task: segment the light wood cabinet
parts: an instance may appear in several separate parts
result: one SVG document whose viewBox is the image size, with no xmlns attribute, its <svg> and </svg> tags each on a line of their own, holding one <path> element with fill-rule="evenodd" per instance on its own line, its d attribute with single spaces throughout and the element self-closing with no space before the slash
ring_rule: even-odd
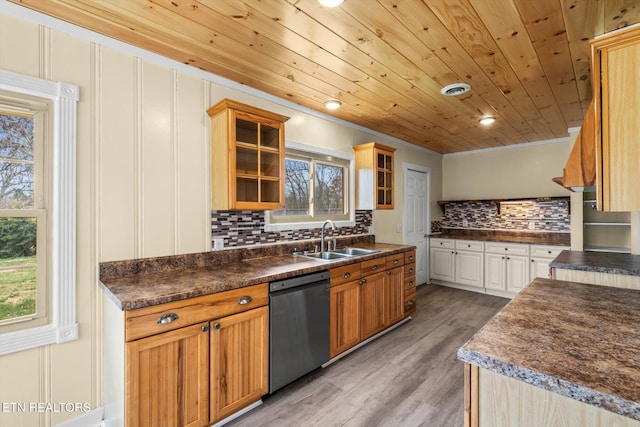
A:
<svg viewBox="0 0 640 427">
<path fill-rule="evenodd" d="M 356 181 L 356 209 L 394 209 L 394 156 L 395 148 L 390 147 L 374 142 L 353 147 L 355 153 Z"/>
<path fill-rule="evenodd" d="M 386 256 L 331 269 L 330 339 L 330 357 L 334 357 L 405 318 L 406 294 L 407 283 L 405 279 L 406 269 L 410 267 L 412 280 L 409 286 L 410 290 L 408 295 L 413 297 L 413 304 L 415 308 L 415 264 L 405 265 L 405 254 Z M 413 259 L 416 252 L 411 252 Z"/>
<path fill-rule="evenodd" d="M 417 306 L 416 291 L 416 276 L 415 261 L 416 251 L 405 252 L 404 281 L 404 317 L 407 317 L 415 311 Z"/>
<path fill-rule="evenodd" d="M 127 426 L 208 426 L 261 399 L 268 391 L 268 287 L 267 283 L 220 293 L 133 310 L 125 312 L 125 410 Z"/>
<path fill-rule="evenodd" d="M 385 272 L 387 276 L 386 278 L 385 295 L 385 325 L 391 325 L 398 322 L 404 318 L 404 267 L 396 267 Z"/>
<path fill-rule="evenodd" d="M 289 119 L 287 117 L 227 99 L 223 99 L 207 111 L 211 119 L 212 208 L 218 210 L 250 209 L 261 210 L 282 208 L 284 201 L 284 123 Z"/>
<path fill-rule="evenodd" d="M 261 307 L 234 315 L 225 317 L 211 322 L 211 419 L 211 423 L 216 422 L 259 400 L 262 396 L 268 393 L 268 353 L 269 349 L 268 332 L 268 307 Z"/>
<path fill-rule="evenodd" d="M 637 190 L 640 179 L 640 145 L 637 138 L 640 133 L 640 122 L 637 115 L 640 110 L 640 82 L 637 77 L 640 66 L 640 27 L 634 27 L 597 38 L 591 41 L 594 100 L 596 123 L 596 155 L 597 203 L 598 209 L 606 211 L 640 211 L 640 194 Z"/>
<path fill-rule="evenodd" d="M 363 277 L 361 288 L 361 323 L 362 341 L 385 329 L 385 287 L 387 282 L 385 272 L 380 272 Z"/>
<path fill-rule="evenodd" d="M 330 357 L 332 358 L 358 344 L 361 340 L 360 328 L 361 308 L 361 293 L 359 280 L 356 280 L 335 286 L 332 286 L 330 290 Z"/>
<path fill-rule="evenodd" d="M 168 426 L 166 427 L 183 426 L 196 427 L 208 425 L 209 417 L 209 342 L 208 323 L 201 323 L 126 343 L 126 394 L 125 413 L 127 426 L 145 427 Z"/>
</svg>

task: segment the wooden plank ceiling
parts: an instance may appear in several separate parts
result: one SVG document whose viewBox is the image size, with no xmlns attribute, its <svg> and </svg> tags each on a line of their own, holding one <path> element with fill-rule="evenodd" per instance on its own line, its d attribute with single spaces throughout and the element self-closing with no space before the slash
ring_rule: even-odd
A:
<svg viewBox="0 0 640 427">
<path fill-rule="evenodd" d="M 326 8 L 311 0 L 10 0 L 33 9 L 232 80 L 276 96 L 441 153 L 448 153 L 565 137 L 569 127 L 580 126 L 591 98 L 589 40 L 594 36 L 640 22 L 639 0 L 347 0 L 338 8 Z M 444 97 L 439 89 L 458 81 L 472 85 L 470 91 L 458 97 Z M 322 106 L 327 99 L 341 100 L 342 108 L 330 113 Z M 478 122 L 484 115 L 496 116 L 497 122 L 487 128 Z"/>
</svg>

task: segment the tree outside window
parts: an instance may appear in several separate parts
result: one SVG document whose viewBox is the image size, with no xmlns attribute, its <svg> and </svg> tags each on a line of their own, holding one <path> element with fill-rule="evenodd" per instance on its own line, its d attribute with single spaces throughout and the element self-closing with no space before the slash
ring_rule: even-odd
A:
<svg viewBox="0 0 640 427">
<path fill-rule="evenodd" d="M 31 114 L 20 114 L 10 111 L 0 110 L 0 323 L 14 322 L 38 316 L 38 301 L 44 299 L 37 296 L 37 250 L 38 216 L 34 211 L 37 207 L 35 197 L 35 116 Z"/>
<path fill-rule="evenodd" d="M 348 201 L 349 161 L 311 153 L 290 150 L 285 157 L 285 209 L 271 211 L 270 218 L 270 223 L 306 223 L 322 221 L 326 219 L 339 220 L 348 220 L 350 215 Z"/>
</svg>

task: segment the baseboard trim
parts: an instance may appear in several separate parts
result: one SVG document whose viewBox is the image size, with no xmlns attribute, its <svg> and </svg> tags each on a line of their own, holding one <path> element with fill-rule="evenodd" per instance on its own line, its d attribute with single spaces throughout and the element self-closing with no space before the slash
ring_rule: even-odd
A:
<svg viewBox="0 0 640 427">
<path fill-rule="evenodd" d="M 255 402 L 251 405 L 248 406 L 224 419 L 219 421 L 211 426 L 212 427 L 219 427 L 241 416 L 259 406 L 263 404 L 263 400 L 258 400 L 260 401 Z"/>
<path fill-rule="evenodd" d="M 401 326 L 411 320 L 411 316 L 408 317 L 384 330 L 349 349 L 338 355 L 322 365 L 320 366 L 324 368 L 330 365 L 351 353 L 371 342 Z"/>
<path fill-rule="evenodd" d="M 101 407 L 85 413 L 79 416 L 62 422 L 54 425 L 54 427 L 105 427 L 106 425 L 104 422 L 104 409 L 105 408 Z"/>
</svg>

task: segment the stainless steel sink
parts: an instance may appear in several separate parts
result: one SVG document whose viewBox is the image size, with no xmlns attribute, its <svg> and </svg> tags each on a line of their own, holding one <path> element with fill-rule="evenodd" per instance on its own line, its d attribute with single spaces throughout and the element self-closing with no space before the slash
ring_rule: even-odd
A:
<svg viewBox="0 0 640 427">
<path fill-rule="evenodd" d="M 358 248 L 348 247 L 346 248 L 342 248 L 335 251 L 341 253 L 342 253 L 353 256 L 365 255 L 375 253 L 379 251 L 375 250 Z"/>
<path fill-rule="evenodd" d="M 331 251 L 319 252 L 304 254 L 301 256 L 317 259 L 329 261 L 336 261 L 342 259 L 371 254 L 379 251 L 374 250 L 348 247 Z"/>
<path fill-rule="evenodd" d="M 354 256 L 344 253 L 330 251 L 321 252 L 311 253 L 302 256 L 311 258 L 331 261 L 334 260 L 338 260 Z"/>
</svg>

